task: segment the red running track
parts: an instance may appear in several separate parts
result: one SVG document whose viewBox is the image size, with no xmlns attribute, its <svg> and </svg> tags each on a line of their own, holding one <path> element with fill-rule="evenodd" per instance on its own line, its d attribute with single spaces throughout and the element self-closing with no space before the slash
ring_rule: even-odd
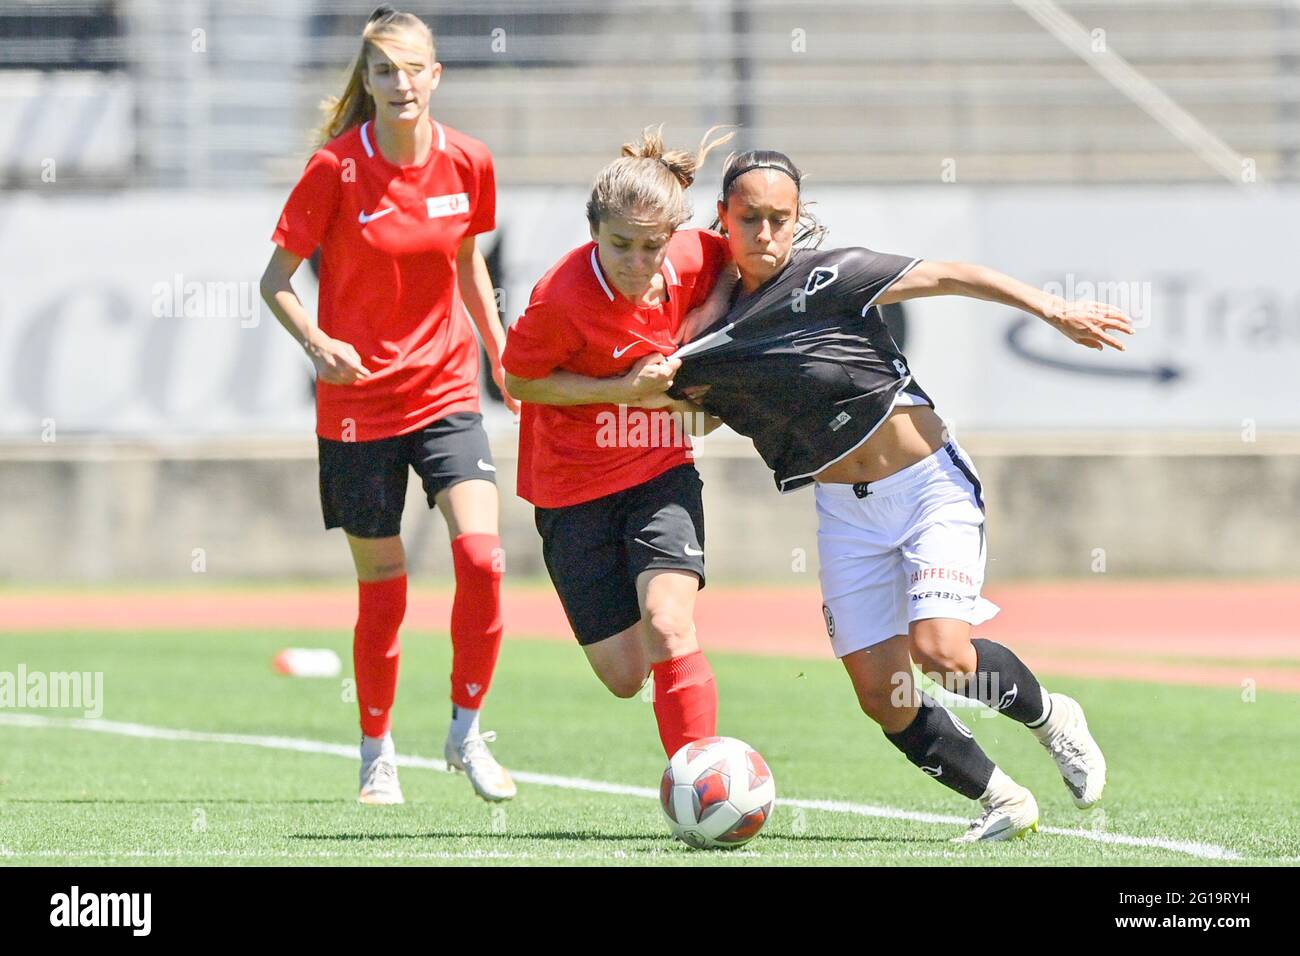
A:
<svg viewBox="0 0 1300 956">
<path fill-rule="evenodd" d="M 1300 583 L 1086 582 L 1063 584 L 1017 584 L 988 589 L 987 594 L 1003 611 L 979 630 L 979 635 L 1005 642 L 1042 673 L 1240 688 L 1249 679 L 1259 688 L 1300 693 Z M 82 593 L 66 591 L 1 594 L 0 631 L 201 629 L 350 630 L 357 600 L 353 587 L 293 589 Z M 713 585 L 700 594 L 695 619 L 705 649 L 820 659 L 831 657 L 816 587 L 745 589 Z M 506 588 L 503 606 L 508 638 L 572 640 L 558 599 L 549 589 Z M 406 626 L 444 631 L 450 614 L 451 592 L 412 588 Z"/>
</svg>

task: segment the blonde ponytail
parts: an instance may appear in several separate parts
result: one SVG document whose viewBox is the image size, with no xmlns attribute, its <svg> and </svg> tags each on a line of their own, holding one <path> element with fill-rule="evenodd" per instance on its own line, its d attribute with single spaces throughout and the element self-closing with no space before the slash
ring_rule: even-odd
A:
<svg viewBox="0 0 1300 956">
<path fill-rule="evenodd" d="M 734 137 L 734 132 L 712 139 L 713 134 L 724 127 L 715 126 L 706 131 L 696 152 L 665 148 L 661 126 L 644 128 L 639 142 L 623 143 L 620 158 L 607 165 L 597 174 L 587 206 L 587 217 L 593 228 L 612 215 L 633 222 L 666 222 L 674 229 L 690 219 L 692 214 L 685 195 L 708 154 Z"/>
</svg>

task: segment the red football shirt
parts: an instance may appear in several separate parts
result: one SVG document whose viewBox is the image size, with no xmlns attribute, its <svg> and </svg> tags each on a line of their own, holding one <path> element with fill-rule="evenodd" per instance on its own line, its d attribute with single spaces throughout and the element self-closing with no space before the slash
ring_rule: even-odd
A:
<svg viewBox="0 0 1300 956">
<path fill-rule="evenodd" d="M 317 381 L 317 434 L 333 440 L 367 441 L 408 433 L 456 412 L 478 411 L 478 345 L 457 289 L 456 250 L 464 237 L 492 230 L 495 225 L 495 185 L 492 159 L 484 143 L 433 121 L 433 144 L 426 162 L 405 167 L 390 163 L 377 148 L 372 124 L 368 121 L 333 140 L 314 153 L 285 205 L 272 241 L 304 259 L 321 247 L 318 325 L 327 335 L 353 345 L 372 377 L 345 387 Z"/>
<path fill-rule="evenodd" d="M 594 242 L 571 251 L 537 283 L 525 313 L 509 329 L 503 359 L 505 370 L 520 378 L 539 379 L 558 369 L 600 379 L 626 373 L 641 357 L 658 352 L 666 355 L 677 349 L 673 338 L 685 314 L 705 301 L 728 254 L 725 238 L 705 230 L 678 230 L 670 240 L 662 270 L 668 300 L 653 308 L 637 305 L 614 290 L 602 272 Z M 690 440 L 672 442 L 673 430 L 662 425 L 667 412 L 625 409 L 609 404 L 554 406 L 523 402 L 518 471 L 518 495 L 542 508 L 573 505 L 639 485 L 689 460 Z"/>
</svg>

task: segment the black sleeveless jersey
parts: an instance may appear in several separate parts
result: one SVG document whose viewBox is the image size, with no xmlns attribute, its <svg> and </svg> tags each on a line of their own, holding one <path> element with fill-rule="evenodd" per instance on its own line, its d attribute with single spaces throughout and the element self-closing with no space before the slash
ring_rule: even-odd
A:
<svg viewBox="0 0 1300 956">
<path fill-rule="evenodd" d="M 700 405 L 750 440 L 775 475 L 777 488 L 784 494 L 813 482 L 813 476 L 860 446 L 888 416 L 899 392 L 905 390 L 922 404 L 934 404 L 916 383 L 874 303 L 885 290 L 921 260 L 874 252 L 861 247 L 826 251 L 800 250 L 793 253 L 785 268 L 753 293 L 738 295 L 727 315 L 674 354 L 683 361 L 669 394 L 680 399 L 688 386 L 710 385 Z"/>
</svg>

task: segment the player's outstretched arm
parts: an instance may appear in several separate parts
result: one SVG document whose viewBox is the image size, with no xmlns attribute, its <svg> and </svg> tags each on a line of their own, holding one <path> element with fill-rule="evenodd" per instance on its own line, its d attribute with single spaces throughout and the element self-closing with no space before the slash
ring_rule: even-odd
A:
<svg viewBox="0 0 1300 956">
<path fill-rule="evenodd" d="M 261 295 L 279 322 L 305 350 L 315 367 L 318 378 L 329 384 L 347 385 L 369 377 L 370 373 L 363 364 L 354 347 L 348 343 L 333 339 L 321 331 L 310 318 L 293 288 L 290 280 L 302 261 L 300 257 L 277 245 L 260 282 Z"/>
<path fill-rule="evenodd" d="M 1106 345 L 1123 352 L 1125 345 L 1111 333 L 1120 332 L 1131 336 L 1133 328 L 1130 318 L 1120 309 L 1095 301 L 1069 301 L 1043 291 L 995 270 L 973 263 L 922 261 L 891 285 L 876 301 L 879 306 L 921 297 L 944 295 L 957 295 L 997 302 L 1023 311 L 1042 319 L 1075 342 L 1102 351 Z"/>
<path fill-rule="evenodd" d="M 611 404 L 642 405 L 647 399 L 665 392 L 672 386 L 673 377 L 680 366 L 680 360 L 668 359 L 658 353 L 642 357 L 625 375 L 608 378 L 594 378 L 562 370 L 555 370 L 543 378 L 533 379 L 520 378 L 507 372 L 505 384 L 511 394 L 522 401 L 559 406 L 606 403 Z"/>
</svg>

